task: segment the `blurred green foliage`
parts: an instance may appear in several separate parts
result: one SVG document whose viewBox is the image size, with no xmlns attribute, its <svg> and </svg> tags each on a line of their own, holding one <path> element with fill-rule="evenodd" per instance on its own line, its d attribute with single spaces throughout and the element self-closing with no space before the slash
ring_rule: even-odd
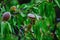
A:
<svg viewBox="0 0 60 40">
<path fill-rule="evenodd" d="M 55 24 L 54 22 L 55 22 L 56 14 L 55 13 L 54 7 L 55 5 L 58 5 L 59 8 L 60 8 L 60 1 L 59 0 L 56 0 L 54 2 L 49 2 L 49 0 L 31 0 L 31 2 L 27 4 L 23 4 L 21 5 L 18 2 L 17 0 L 9 0 L 8 2 L 7 0 L 1 1 L 1 3 L 0 3 L 0 40 L 18 40 L 18 38 L 19 36 L 21 37 L 20 40 L 53 40 L 54 39 L 54 36 L 53 36 L 54 34 L 53 35 L 51 31 L 53 31 L 54 30 Z M 5 21 L 2 20 L 2 16 L 4 12 L 7 12 L 7 11 L 11 13 L 11 18 L 10 18 L 11 19 L 5 22 Z M 14 32 L 14 28 L 16 27 L 16 24 L 18 26 L 18 30 L 20 30 L 22 24 L 22 27 L 23 27 L 24 31 L 21 30 L 22 31 L 22 35 L 20 31 L 18 31 L 18 35 L 16 36 L 14 33 L 16 33 Z M 60 40 L 60 33 L 59 32 L 60 32 L 60 29 L 59 29 L 60 25 L 59 25 L 60 23 L 58 23 L 57 27 L 58 26 L 57 29 L 55 33 L 56 33 L 57 38 Z M 35 19 L 32 19 L 31 18 L 29 19 L 28 15 L 30 13 L 35 15 Z M 16 7 L 16 11 L 14 11 L 13 12 L 10 9 L 12 6 L 15 6 Z M 39 20 L 37 19 L 38 17 L 36 15 L 38 15 L 41 16 L 42 18 L 39 18 Z M 32 20 L 35 20 L 35 24 L 31 24 L 32 23 Z M 56 4 L 53 3 L 55 2 Z M 29 25 L 30 23 L 31 25 Z M 8 23 L 8 26 L 7 26 Z M 2 3 L 2 2 L 4 2 Z M 2 22 L 4 22 L 2 23 Z M 6 22 L 8 22 L 6 23 Z M 6 27 L 4 28 L 4 27 Z M 11 30 L 9 31 L 9 30 Z M 34 21 L 33 21 L 34 22 Z M 29 25 L 29 26 L 28 25 Z M 24 34 L 24 35 L 23 35 Z"/>
</svg>

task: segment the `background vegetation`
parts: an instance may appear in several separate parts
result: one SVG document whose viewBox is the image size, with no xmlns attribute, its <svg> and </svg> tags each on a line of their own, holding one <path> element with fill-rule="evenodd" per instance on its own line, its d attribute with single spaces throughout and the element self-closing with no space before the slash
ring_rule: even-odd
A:
<svg viewBox="0 0 60 40">
<path fill-rule="evenodd" d="M 56 18 L 59 18 L 60 16 L 58 17 L 57 16 L 59 15 L 60 7 L 60 0 L 29 0 L 31 1 L 25 0 L 20 1 L 18 0 L 0 0 L 0 40 L 60 40 L 60 24 L 59 19 Z M 3 15 L 5 12 L 9 12 L 11 15 L 11 19 L 8 15 L 7 17 L 9 17 L 9 21 L 6 17 L 7 20 L 2 20 L 4 19 L 3 16 Z"/>
</svg>

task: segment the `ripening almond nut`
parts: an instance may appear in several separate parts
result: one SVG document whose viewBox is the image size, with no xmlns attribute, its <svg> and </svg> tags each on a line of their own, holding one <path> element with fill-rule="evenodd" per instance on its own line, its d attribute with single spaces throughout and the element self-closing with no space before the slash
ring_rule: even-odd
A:
<svg viewBox="0 0 60 40">
<path fill-rule="evenodd" d="M 29 12 L 28 17 L 34 19 L 35 17 L 35 15 L 30 13 Z"/>
<path fill-rule="evenodd" d="M 10 10 L 15 12 L 16 10 L 16 6 L 12 6 L 10 9 Z"/>
<path fill-rule="evenodd" d="M 10 12 L 5 12 L 2 16 L 3 21 L 8 21 L 9 20 L 11 16 Z"/>
<path fill-rule="evenodd" d="M 32 19 L 31 20 L 31 24 L 35 24 L 35 20 L 36 18 L 34 14 L 29 13 L 28 16 L 28 18 Z"/>
</svg>

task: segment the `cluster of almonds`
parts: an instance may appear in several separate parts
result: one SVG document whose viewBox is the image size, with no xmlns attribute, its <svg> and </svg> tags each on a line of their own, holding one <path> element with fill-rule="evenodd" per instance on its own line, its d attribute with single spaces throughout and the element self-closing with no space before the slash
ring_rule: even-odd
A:
<svg viewBox="0 0 60 40">
<path fill-rule="evenodd" d="M 30 25 L 29 23 L 27 30 L 30 30 L 31 29 L 31 25 L 32 24 L 36 24 L 35 23 L 37 17 L 38 20 L 42 18 L 43 17 L 30 13 L 26 16 L 31 19 L 31 23 Z M 11 17 L 11 13 L 9 12 L 5 12 L 2 16 L 3 21 L 8 21 Z M 12 6 L 10 9 L 10 10 L 15 12 L 16 10 L 16 6 Z"/>
<path fill-rule="evenodd" d="M 3 21 L 8 21 L 11 17 L 11 13 L 10 12 L 7 12 L 3 13 L 2 17 Z M 16 10 L 16 6 L 12 6 L 10 9 L 10 11 L 11 11 L 15 12 Z"/>
<path fill-rule="evenodd" d="M 41 16 L 29 13 L 28 16 L 29 18 L 33 19 L 37 19 L 38 20 L 43 18 Z"/>
</svg>

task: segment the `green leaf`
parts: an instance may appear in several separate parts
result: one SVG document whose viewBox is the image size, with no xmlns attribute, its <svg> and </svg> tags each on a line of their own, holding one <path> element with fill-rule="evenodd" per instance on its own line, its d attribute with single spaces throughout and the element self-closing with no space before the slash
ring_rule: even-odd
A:
<svg viewBox="0 0 60 40">
<path fill-rule="evenodd" d="M 60 1 L 58 0 L 54 0 L 55 2 L 58 6 L 60 9 Z"/>
</svg>

